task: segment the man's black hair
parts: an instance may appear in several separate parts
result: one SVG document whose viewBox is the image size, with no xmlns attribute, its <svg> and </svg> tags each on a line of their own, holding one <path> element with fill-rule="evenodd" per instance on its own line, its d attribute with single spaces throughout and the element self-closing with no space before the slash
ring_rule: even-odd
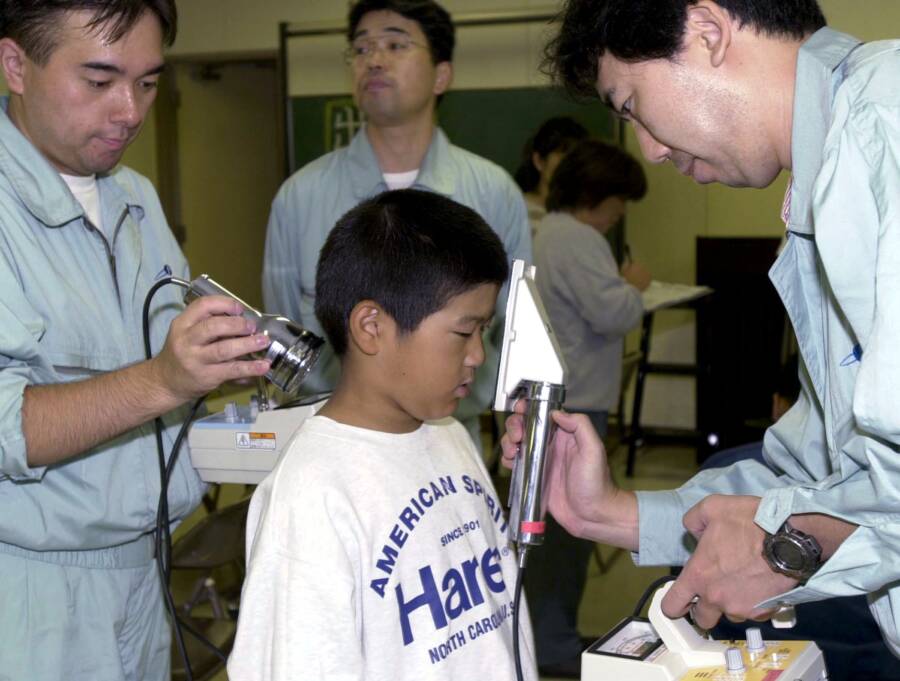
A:
<svg viewBox="0 0 900 681">
<path fill-rule="evenodd" d="M 570 212 L 581 208 L 592 209 L 607 198 L 615 196 L 627 200 L 639 200 L 646 194 L 647 186 L 646 177 L 641 165 L 635 158 L 619 147 L 596 140 L 586 140 L 566 154 L 555 171 L 550 183 L 546 204 L 547 211 L 563 211 Z"/>
<path fill-rule="evenodd" d="M 93 12 L 86 26 L 92 30 L 102 30 L 104 36 L 110 43 L 115 43 L 127 34 L 146 12 L 152 12 L 160 21 L 164 45 L 169 46 L 174 42 L 177 31 L 177 12 L 174 0 L 0 0 L 0 36 L 10 38 L 20 45 L 31 60 L 40 65 L 46 64 L 58 44 L 60 21 L 68 12 L 83 11 Z"/>
<path fill-rule="evenodd" d="M 567 0 L 559 15 L 560 32 L 545 48 L 544 70 L 573 95 L 580 98 L 597 96 L 598 60 L 607 52 L 623 62 L 640 62 L 655 59 L 672 59 L 678 54 L 682 46 L 688 9 L 699 0 Z M 827 24 L 817 0 L 713 0 L 743 27 L 747 26 L 765 36 L 801 39 Z"/>
<path fill-rule="evenodd" d="M 358 26 L 364 15 L 374 11 L 391 11 L 417 23 L 427 39 L 433 62 L 436 64 L 442 62 L 452 62 L 455 40 L 455 28 L 450 15 L 442 6 L 432 0 L 360 0 L 350 8 L 348 19 L 347 40 L 352 43 L 355 37 Z"/>
<path fill-rule="evenodd" d="M 538 186 L 540 179 L 540 173 L 533 163 L 533 154 L 537 153 L 541 158 L 545 159 L 552 153 L 557 151 L 565 153 L 575 146 L 577 142 L 588 137 L 589 133 L 585 127 L 571 117 L 565 116 L 559 116 L 546 120 L 524 146 L 520 165 L 513 176 L 515 180 L 523 192 L 531 192 Z"/>
<path fill-rule="evenodd" d="M 497 235 L 475 211 L 437 193 L 408 189 L 385 192 L 358 205 L 340 218 L 321 249 L 316 276 L 315 314 L 337 355 L 345 355 L 348 345 L 348 319 L 355 305 L 366 299 L 376 301 L 395 321 L 401 333 L 412 333 L 426 317 L 442 309 L 451 298 L 482 284 L 504 284 L 508 275 L 507 255 Z"/>
</svg>

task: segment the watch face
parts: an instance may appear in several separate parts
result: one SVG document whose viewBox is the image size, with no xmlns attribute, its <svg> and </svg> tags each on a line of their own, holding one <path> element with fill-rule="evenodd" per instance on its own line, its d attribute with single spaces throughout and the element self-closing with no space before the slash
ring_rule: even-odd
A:
<svg viewBox="0 0 900 681">
<path fill-rule="evenodd" d="M 805 561 L 805 557 L 800 547 L 792 541 L 776 541 L 773 543 L 772 550 L 773 556 L 778 563 L 787 569 L 794 570 L 798 570 L 804 567 Z"/>
</svg>

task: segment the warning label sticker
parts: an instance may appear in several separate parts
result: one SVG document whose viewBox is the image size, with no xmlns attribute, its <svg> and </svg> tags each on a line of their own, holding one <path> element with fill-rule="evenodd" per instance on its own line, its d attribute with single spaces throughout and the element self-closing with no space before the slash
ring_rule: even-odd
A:
<svg viewBox="0 0 900 681">
<path fill-rule="evenodd" d="M 270 450 L 274 451 L 276 448 L 276 433 L 239 432 L 235 434 L 236 445 L 237 449 L 250 450 Z"/>
</svg>

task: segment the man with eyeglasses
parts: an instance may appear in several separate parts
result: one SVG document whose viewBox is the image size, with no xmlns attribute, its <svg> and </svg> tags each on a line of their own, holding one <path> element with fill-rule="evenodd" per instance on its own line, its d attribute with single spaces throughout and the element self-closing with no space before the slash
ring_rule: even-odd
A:
<svg viewBox="0 0 900 681">
<path fill-rule="evenodd" d="M 433 0 L 360 0 L 349 9 L 346 57 L 352 73 L 354 99 L 367 120 L 348 147 L 329 153 L 305 166 L 285 182 L 274 199 L 268 226 L 263 275 L 265 309 L 285 314 L 322 336 L 313 311 L 316 265 L 321 247 L 338 218 L 359 202 L 385 190 L 412 187 L 439 192 L 477 211 L 500 237 L 509 258 L 531 259 L 531 244 L 526 208 L 520 192 L 508 174 L 494 163 L 452 145 L 436 122 L 436 103 L 451 84 L 454 28 L 450 15 Z M 455 416 L 464 423 L 480 449 L 479 415 L 491 402 L 499 353 L 489 337 L 485 339 L 486 361 L 477 373 L 471 395 L 462 402 Z M 331 390 L 338 376 L 338 362 L 328 348 L 304 387 L 311 391 Z M 500 292 L 494 329 L 501 328 L 506 293 Z"/>
</svg>

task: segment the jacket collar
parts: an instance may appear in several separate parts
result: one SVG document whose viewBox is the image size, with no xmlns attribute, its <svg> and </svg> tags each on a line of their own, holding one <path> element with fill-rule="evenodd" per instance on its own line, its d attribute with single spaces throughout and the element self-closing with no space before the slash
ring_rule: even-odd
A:
<svg viewBox="0 0 900 681">
<path fill-rule="evenodd" d="M 12 122 L 7 113 L 9 98 L 4 96 L 0 100 L 0 171 L 7 179 L 21 202 L 37 221 L 49 227 L 60 227 L 82 217 L 85 211 L 72 194 L 58 172 L 41 153 L 21 132 Z M 128 209 L 136 208 L 143 214 L 143 208 L 109 176 L 98 176 L 103 204 L 108 205 L 118 203 Z"/>
<path fill-rule="evenodd" d="M 845 76 L 839 67 L 861 42 L 851 36 L 834 31 L 828 28 L 822 28 L 810 37 L 801 48 L 798 55 L 793 111 L 792 138 L 792 180 L 788 228 L 792 231 L 811 235 L 814 230 L 811 201 L 813 186 L 822 163 L 826 137 L 830 126 L 834 95 Z"/>
<path fill-rule="evenodd" d="M 379 164 L 364 127 L 354 137 L 347 149 L 347 155 L 353 192 L 358 201 L 387 190 Z M 456 188 L 456 181 L 452 173 L 449 141 L 441 129 L 436 127 L 432 139 L 422 163 L 414 186 L 446 195 L 452 195 Z"/>
</svg>

